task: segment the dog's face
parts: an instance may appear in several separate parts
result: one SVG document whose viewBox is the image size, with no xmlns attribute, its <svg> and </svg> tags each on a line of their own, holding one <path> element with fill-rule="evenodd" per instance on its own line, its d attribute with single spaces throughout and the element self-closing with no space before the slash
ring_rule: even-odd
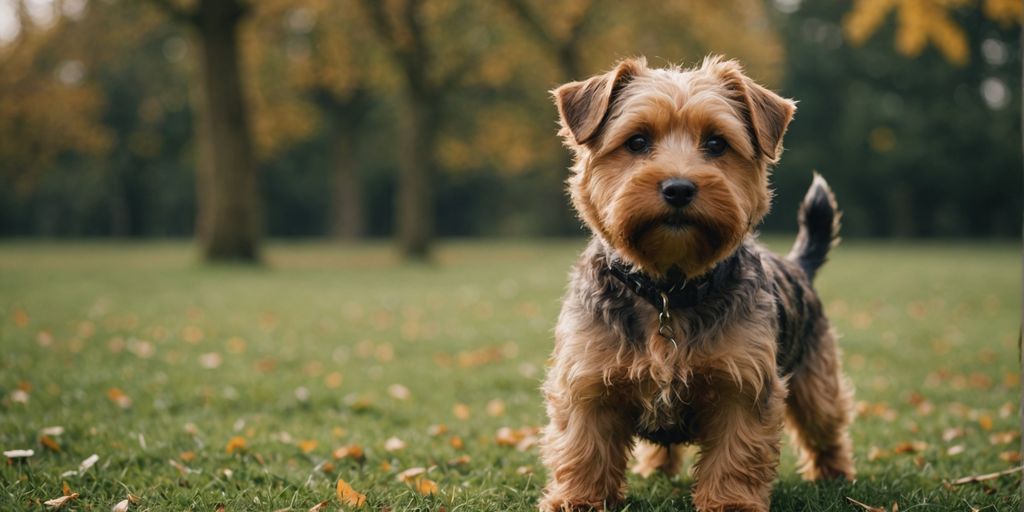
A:
<svg viewBox="0 0 1024 512">
<path fill-rule="evenodd" d="M 554 91 L 566 144 L 575 152 L 576 160 L 569 184 L 573 205 L 590 228 L 639 269 L 660 277 L 675 268 L 689 278 L 704 273 L 733 251 L 768 211 L 771 195 L 768 185 L 768 167 L 778 160 L 783 136 L 796 105 L 746 78 L 737 62 L 710 58 L 694 69 L 649 69 L 643 59 L 626 59 L 610 72 L 583 81 L 565 84 Z"/>
</svg>

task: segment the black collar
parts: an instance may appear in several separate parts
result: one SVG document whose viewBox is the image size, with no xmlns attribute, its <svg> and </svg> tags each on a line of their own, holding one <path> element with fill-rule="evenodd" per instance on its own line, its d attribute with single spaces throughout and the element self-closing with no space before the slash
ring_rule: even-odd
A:
<svg viewBox="0 0 1024 512">
<path fill-rule="evenodd" d="M 691 308 L 701 303 L 711 293 L 722 286 L 732 275 L 738 259 L 738 253 L 734 253 L 715 266 L 712 270 L 696 278 L 687 279 L 683 276 L 669 276 L 664 279 L 656 280 L 641 272 L 633 270 L 630 266 L 617 259 L 611 261 L 609 268 L 610 273 L 624 284 L 632 291 L 655 307 L 658 311 L 663 311 L 666 306 L 670 309 L 682 309 Z"/>
</svg>

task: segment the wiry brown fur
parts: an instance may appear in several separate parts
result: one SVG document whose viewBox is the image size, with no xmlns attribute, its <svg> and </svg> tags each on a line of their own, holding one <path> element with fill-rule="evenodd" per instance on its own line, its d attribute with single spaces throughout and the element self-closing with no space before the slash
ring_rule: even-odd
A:
<svg viewBox="0 0 1024 512">
<path fill-rule="evenodd" d="M 700 446 L 692 498 L 699 511 L 767 510 L 778 461 L 781 430 L 788 423 L 802 451 L 806 478 L 854 477 L 848 434 L 851 394 L 841 374 L 838 350 L 820 302 L 802 268 L 765 250 L 751 234 L 769 208 L 768 167 L 778 159 L 783 135 L 795 105 L 747 79 L 735 62 L 711 58 L 695 69 L 649 69 L 642 59 L 628 59 L 608 73 L 555 90 L 566 144 L 577 154 L 569 186 L 573 204 L 595 236 L 575 266 L 557 326 L 553 363 L 543 387 L 550 421 L 543 435 L 542 456 L 550 477 L 540 507 L 545 510 L 604 508 L 624 499 L 626 464 L 637 437 L 644 439 L 634 452 L 637 473 L 661 470 L 673 475 L 679 468 L 684 443 Z M 692 278 L 702 275 L 731 255 L 737 264 L 697 306 L 671 311 L 672 340 L 659 333 L 659 310 L 609 273 L 612 261 L 621 261 L 654 278 L 680 274 Z M 669 178 L 685 178 L 697 185 L 696 200 L 680 212 L 665 205 L 658 184 Z M 650 153 L 637 155 L 622 146 L 635 133 L 648 134 L 654 142 Z M 711 134 L 724 137 L 730 147 L 722 156 L 710 157 L 700 147 Z"/>
</svg>

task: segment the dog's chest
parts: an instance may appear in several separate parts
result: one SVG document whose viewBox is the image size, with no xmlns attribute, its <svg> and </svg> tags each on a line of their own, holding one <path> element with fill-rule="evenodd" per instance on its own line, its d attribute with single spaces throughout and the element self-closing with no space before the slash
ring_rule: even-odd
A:
<svg viewBox="0 0 1024 512">
<path fill-rule="evenodd" d="M 638 395 L 635 399 L 639 407 L 636 422 L 637 435 L 660 444 L 690 443 L 696 441 L 700 431 L 700 410 L 707 406 L 706 398 L 699 395 L 699 386 L 691 382 L 675 380 L 665 385 L 651 380 L 638 383 Z"/>
</svg>

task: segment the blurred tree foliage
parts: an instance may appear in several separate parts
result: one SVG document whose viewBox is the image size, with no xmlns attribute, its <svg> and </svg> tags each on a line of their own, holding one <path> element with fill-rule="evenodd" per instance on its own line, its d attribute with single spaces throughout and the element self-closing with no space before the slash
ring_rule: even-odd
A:
<svg viewBox="0 0 1024 512">
<path fill-rule="evenodd" d="M 803 2 L 797 10 L 780 18 L 788 50 L 783 91 L 799 99 L 798 113 L 785 142 L 788 150 L 774 176 L 778 191 L 777 215 L 769 217 L 766 230 L 793 225 L 792 213 L 807 184 L 807 169 L 817 169 L 833 183 L 844 212 L 844 234 L 879 236 L 1015 236 L 1020 233 L 1021 184 L 1019 1 L 1015 12 L 1000 1 L 861 0 L 852 7 L 843 1 Z"/>
<path fill-rule="evenodd" d="M 547 92 L 560 83 L 609 68 L 620 57 L 644 53 L 652 64 L 693 63 L 711 51 L 742 60 L 753 77 L 801 101 L 776 178 L 779 200 L 765 230 L 793 229 L 795 205 L 816 168 L 833 183 L 846 214 L 845 235 L 908 236 L 1018 234 L 1020 229 L 1020 56 L 1012 1 L 861 0 L 856 3 L 742 0 L 653 2 L 504 0 L 496 3 L 453 0 L 262 0 L 252 2 L 239 28 L 240 68 L 266 229 L 270 236 L 386 236 L 399 233 L 406 253 L 427 254 L 432 236 L 582 234 L 563 194 L 568 155 L 555 136 L 555 114 Z M 195 38 L 148 3 L 124 0 L 69 0 L 30 3 L 53 9 L 48 19 L 9 0 L 19 18 L 17 35 L 0 41 L 0 236 L 185 236 L 194 232 L 196 204 L 195 80 L 200 54 Z M 191 9 L 197 2 L 171 2 Z"/>
</svg>

